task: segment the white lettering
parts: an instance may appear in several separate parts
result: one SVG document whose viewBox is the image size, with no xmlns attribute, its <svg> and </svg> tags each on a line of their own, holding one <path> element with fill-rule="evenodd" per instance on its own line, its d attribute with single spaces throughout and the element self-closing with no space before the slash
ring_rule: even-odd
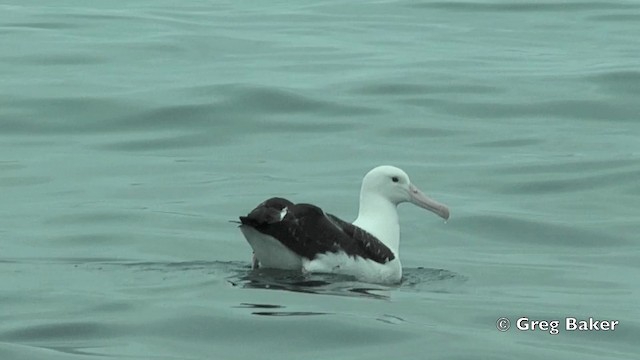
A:
<svg viewBox="0 0 640 360">
<path fill-rule="evenodd" d="M 591 317 L 583 319 L 579 319 L 575 317 L 565 317 L 564 331 L 614 331 L 619 324 L 619 320 L 598 320 Z M 533 320 L 527 317 L 521 317 L 517 319 L 516 324 L 517 329 L 521 331 L 545 331 L 552 335 L 557 335 L 561 331 L 560 326 L 561 320 Z"/>
<path fill-rule="evenodd" d="M 619 321 L 615 320 L 614 320 L 612 321 L 611 322 L 611 329 L 612 331 L 615 330 L 615 326 L 619 324 Z"/>
<path fill-rule="evenodd" d="M 516 323 L 517 328 L 522 331 L 529 330 L 529 322 L 528 324 L 529 319 L 526 317 L 522 317 L 518 319 Z"/>
<path fill-rule="evenodd" d="M 588 320 L 579 320 L 570 316 L 565 319 L 565 330 L 570 331 L 606 331 L 615 330 L 615 326 L 619 324 L 619 320 L 596 320 L 590 317 Z"/>
<path fill-rule="evenodd" d="M 517 320 L 516 325 L 517 329 L 523 331 L 528 331 L 526 330 L 534 331 L 539 330 L 544 331 L 548 331 L 550 334 L 555 335 L 559 333 L 558 327 L 560 322 L 559 320 L 554 320 L 550 321 L 546 320 L 530 320 L 526 317 L 522 317 Z"/>
<path fill-rule="evenodd" d="M 535 330 L 536 325 L 537 325 L 539 330 L 547 331 L 548 329 L 548 322 L 544 320 L 536 320 L 532 322 L 532 330 Z"/>
</svg>

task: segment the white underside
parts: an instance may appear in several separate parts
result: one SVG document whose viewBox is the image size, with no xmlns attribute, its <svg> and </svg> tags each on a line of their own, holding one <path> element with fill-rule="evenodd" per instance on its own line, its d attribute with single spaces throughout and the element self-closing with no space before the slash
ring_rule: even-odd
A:
<svg viewBox="0 0 640 360">
<path fill-rule="evenodd" d="M 353 276 L 362 281 L 376 283 L 395 283 L 400 282 L 402 275 L 401 263 L 397 258 L 385 264 L 381 264 L 368 259 L 350 256 L 344 253 L 327 253 L 318 255 L 312 260 L 300 257 L 271 236 L 265 235 L 248 226 L 241 226 L 240 229 L 251 246 L 262 268 L 272 268 L 292 270 L 298 270 L 311 273 L 333 273 Z"/>
<path fill-rule="evenodd" d="M 353 276 L 362 281 L 374 283 L 396 283 L 400 282 L 402 275 L 402 269 L 400 261 L 397 258 L 385 264 L 381 264 L 372 260 L 363 258 L 358 256 L 350 256 L 343 252 L 337 253 L 327 253 L 318 255 L 314 260 L 303 259 L 303 269 L 308 272 L 325 273 L 333 273 Z"/>
<path fill-rule="evenodd" d="M 272 268 L 292 270 L 298 270 L 302 269 L 302 258 L 298 255 L 290 250 L 273 237 L 263 234 L 249 226 L 240 226 L 240 229 L 254 251 L 254 255 L 259 262 L 261 267 L 266 268 Z"/>
</svg>

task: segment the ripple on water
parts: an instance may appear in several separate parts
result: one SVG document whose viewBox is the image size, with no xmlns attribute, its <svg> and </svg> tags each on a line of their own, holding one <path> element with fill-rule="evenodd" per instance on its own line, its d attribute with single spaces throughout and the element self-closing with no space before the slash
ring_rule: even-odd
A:
<svg viewBox="0 0 640 360">
<path fill-rule="evenodd" d="M 327 312 L 300 311 L 285 311 L 285 306 L 281 305 L 265 304 L 260 304 L 242 303 L 234 308 L 240 308 L 255 309 L 250 313 L 254 315 L 267 316 L 306 316 L 323 315 L 332 314 Z"/>
<path fill-rule="evenodd" d="M 451 84 L 450 82 L 439 84 L 416 84 L 400 82 L 396 83 L 390 82 L 385 83 L 373 83 L 352 88 L 350 92 L 361 95 L 390 96 L 411 96 L 433 94 L 482 94 L 499 93 L 503 91 L 500 88 L 492 86 L 472 84 Z"/>
<path fill-rule="evenodd" d="M 586 192 L 592 190 L 604 190 L 611 191 L 615 194 L 620 189 L 629 189 L 636 185 L 635 179 L 640 177 L 640 168 L 634 156 L 625 158 L 598 160 L 588 160 L 580 158 L 570 161 L 544 161 L 493 167 L 489 169 L 479 170 L 493 180 L 488 185 L 496 194 L 523 197 L 530 195 L 559 195 L 568 196 L 573 193 Z M 508 141 L 506 145 L 512 145 Z"/>
<path fill-rule="evenodd" d="M 462 283 L 467 280 L 465 276 L 443 269 L 433 269 L 421 267 L 417 268 L 404 268 L 402 284 L 394 285 L 373 284 L 360 282 L 350 276 L 334 274 L 303 274 L 297 271 L 292 271 L 272 269 L 249 269 L 246 265 L 231 270 L 233 274 L 227 277 L 227 281 L 235 287 L 254 289 L 280 290 L 304 293 L 379 299 L 390 299 L 390 291 L 453 292 Z"/>
<path fill-rule="evenodd" d="M 525 219 L 502 215 L 475 215 L 456 218 L 456 227 L 453 231 L 467 233 L 481 233 L 483 237 L 497 241 L 512 244 L 517 243 L 535 246 L 564 247 L 572 247 L 576 246 L 585 247 L 607 247 L 628 245 L 629 241 L 625 238 L 612 233 L 575 227 L 572 223 L 551 222 L 533 219 Z"/>
<path fill-rule="evenodd" d="M 436 109 L 441 113 L 449 116 L 453 115 L 465 117 L 473 117 L 486 119 L 507 118 L 566 118 L 582 120 L 627 121 L 636 121 L 638 106 L 634 103 L 615 103 L 602 99 L 583 100 L 579 99 L 569 100 L 556 100 L 517 102 L 468 102 L 426 99 L 421 98 L 405 100 L 409 105 L 424 106 Z"/>
<path fill-rule="evenodd" d="M 247 104 L 251 104 L 251 111 L 262 114 L 286 114 L 305 113 L 322 114 L 328 116 L 345 116 L 378 114 L 380 112 L 374 108 L 354 105 L 348 105 L 335 100 L 331 101 L 322 100 L 322 98 L 317 96 L 311 97 L 298 92 L 294 92 L 286 89 L 273 87 L 234 86 L 232 87 L 225 87 L 227 99 L 221 104 L 229 108 L 242 109 L 246 109 Z"/>
<path fill-rule="evenodd" d="M 640 71 L 627 70 L 625 71 L 611 71 L 589 76 L 588 75 L 587 80 L 613 93 L 624 95 L 636 94 L 634 95 L 640 94 Z M 640 15 L 636 15 L 637 19 L 640 20 Z"/>
<path fill-rule="evenodd" d="M 110 337 L 122 332 L 123 330 L 118 326 L 101 322 L 93 322 L 87 321 L 85 322 L 59 322 L 48 324 L 41 324 L 28 326 L 24 326 L 20 328 L 6 331 L 0 335 L 4 340 L 19 341 L 36 341 L 51 340 L 76 339 L 105 338 Z"/>
<path fill-rule="evenodd" d="M 453 11 L 476 12 L 488 12 L 492 13 L 507 12 L 522 12 L 526 13 L 539 12 L 551 12 L 556 13 L 582 11 L 619 9 L 624 10 L 636 10 L 640 7 L 635 4 L 631 4 L 603 2 L 604 3 L 584 1 L 555 3 L 557 2 L 537 2 L 533 1 L 527 2 L 507 2 L 503 3 L 495 2 L 471 2 L 457 1 L 455 2 L 438 2 L 412 3 L 407 6 L 412 7 L 438 9 Z"/>
</svg>

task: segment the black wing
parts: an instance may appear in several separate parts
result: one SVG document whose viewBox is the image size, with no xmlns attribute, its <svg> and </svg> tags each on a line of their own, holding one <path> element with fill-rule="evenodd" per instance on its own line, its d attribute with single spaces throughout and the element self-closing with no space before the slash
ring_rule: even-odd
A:
<svg viewBox="0 0 640 360">
<path fill-rule="evenodd" d="M 395 257 L 394 253 L 384 244 L 377 238 L 363 229 L 344 221 L 333 215 L 327 214 L 328 219 L 336 224 L 350 240 L 343 246 L 351 248 L 345 251 L 351 255 L 356 255 L 373 260 L 382 264 L 386 263 L 394 259 Z"/>
<path fill-rule="evenodd" d="M 260 232 L 276 239 L 292 251 L 305 258 L 313 259 L 319 254 L 330 252 L 336 253 L 341 251 L 351 256 L 359 256 L 383 264 L 395 258 L 393 252 L 375 237 L 364 230 L 359 228 L 332 215 L 324 213 L 319 207 L 308 204 L 295 204 L 283 198 L 271 198 L 259 205 L 246 216 L 241 216 L 240 220 L 243 225 L 250 226 Z M 286 213 L 282 212 L 286 207 Z"/>
</svg>

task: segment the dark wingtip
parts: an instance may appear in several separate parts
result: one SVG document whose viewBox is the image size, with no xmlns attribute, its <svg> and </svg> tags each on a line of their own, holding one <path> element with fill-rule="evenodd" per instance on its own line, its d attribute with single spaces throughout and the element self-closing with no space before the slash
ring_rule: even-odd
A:
<svg viewBox="0 0 640 360">
<path fill-rule="evenodd" d="M 285 208 L 293 206 L 293 203 L 286 199 L 275 197 L 267 200 L 260 204 L 246 216 L 240 216 L 240 222 L 244 225 L 255 227 L 263 226 L 276 223 L 282 220 L 282 216 L 281 212 Z"/>
<path fill-rule="evenodd" d="M 278 197 L 274 197 L 267 200 L 263 203 L 265 207 L 271 208 L 275 208 L 279 210 L 281 210 L 285 208 L 285 207 L 289 207 L 293 205 L 294 204 L 290 201 L 284 198 Z"/>
</svg>

